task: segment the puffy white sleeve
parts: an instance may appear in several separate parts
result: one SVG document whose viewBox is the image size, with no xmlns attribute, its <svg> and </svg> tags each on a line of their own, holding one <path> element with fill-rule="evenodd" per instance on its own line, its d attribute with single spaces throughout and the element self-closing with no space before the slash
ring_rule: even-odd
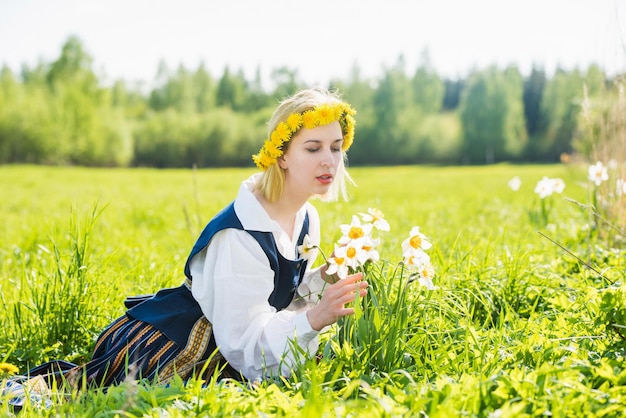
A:
<svg viewBox="0 0 626 418">
<path fill-rule="evenodd" d="M 192 293 L 207 318 L 213 325 L 214 336 L 220 352 L 233 368 L 241 372 L 248 379 L 253 380 L 274 374 L 288 375 L 290 368 L 296 361 L 290 343 L 295 342 L 302 349 L 312 354 L 318 349 L 317 332 L 312 329 L 306 317 L 308 303 L 297 307 L 293 302 L 287 309 L 278 312 L 267 301 L 274 288 L 274 273 L 263 250 L 255 239 L 244 230 L 226 229 L 216 234 L 206 249 L 196 255 L 189 265 L 193 279 Z M 316 283 L 314 279 L 308 271 L 307 283 Z"/>
</svg>

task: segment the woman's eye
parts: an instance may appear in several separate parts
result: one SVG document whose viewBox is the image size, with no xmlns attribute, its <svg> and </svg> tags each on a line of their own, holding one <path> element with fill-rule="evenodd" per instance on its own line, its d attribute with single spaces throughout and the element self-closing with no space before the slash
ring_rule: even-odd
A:
<svg viewBox="0 0 626 418">
<path fill-rule="evenodd" d="M 311 153 L 315 153 L 315 152 L 319 151 L 319 148 L 307 148 L 307 151 Z"/>
<path fill-rule="evenodd" d="M 338 153 L 336 152 L 341 152 L 341 148 L 334 148 L 333 147 L 332 152 Z"/>
</svg>

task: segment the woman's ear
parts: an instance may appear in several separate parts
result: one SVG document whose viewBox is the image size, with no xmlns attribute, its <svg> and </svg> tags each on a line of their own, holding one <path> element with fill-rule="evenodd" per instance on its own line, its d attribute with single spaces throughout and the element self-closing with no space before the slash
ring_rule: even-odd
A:
<svg viewBox="0 0 626 418">
<path fill-rule="evenodd" d="M 281 156 L 277 159 L 277 162 L 280 168 L 284 170 L 287 169 L 287 163 L 285 160 L 284 156 L 285 155 Z"/>
</svg>

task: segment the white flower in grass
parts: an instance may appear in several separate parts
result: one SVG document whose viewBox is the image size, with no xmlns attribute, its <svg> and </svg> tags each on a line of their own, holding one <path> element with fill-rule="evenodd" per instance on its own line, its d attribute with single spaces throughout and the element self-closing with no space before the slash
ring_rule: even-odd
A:
<svg viewBox="0 0 626 418">
<path fill-rule="evenodd" d="M 297 251 L 300 256 L 305 259 L 311 261 L 314 254 L 314 250 L 317 248 L 317 244 L 313 244 L 308 234 L 306 234 L 303 240 L 303 243 L 297 247 Z"/>
<path fill-rule="evenodd" d="M 620 178 L 616 180 L 616 194 L 617 196 L 621 196 L 626 195 L 626 182 L 625 180 Z"/>
<path fill-rule="evenodd" d="M 418 270 L 421 265 L 426 262 L 430 262 L 430 256 L 426 252 L 421 249 L 416 249 L 407 253 L 404 257 L 404 264 L 408 267 L 410 271 L 414 271 Z"/>
<path fill-rule="evenodd" d="M 426 236 L 422 233 L 420 231 L 418 226 L 414 226 L 411 231 L 409 237 L 402 242 L 402 246 L 403 254 L 405 257 L 409 255 L 414 251 L 418 249 L 427 250 L 433 246 L 428 240 Z"/>
<path fill-rule="evenodd" d="M 434 290 L 438 288 L 434 285 L 432 281 L 435 275 L 435 271 L 434 268 L 430 262 L 426 262 L 421 265 L 419 271 L 418 269 L 419 276 L 418 280 L 421 285 L 425 287 L 429 290 Z"/>
<path fill-rule="evenodd" d="M 559 193 L 559 194 L 563 192 L 565 187 L 565 182 L 560 178 L 553 178 L 551 179 L 553 191 L 555 193 Z"/>
<path fill-rule="evenodd" d="M 539 196 L 542 199 L 549 196 L 553 194 L 554 190 L 554 184 L 552 180 L 545 175 L 537 184 L 534 190 Z"/>
<path fill-rule="evenodd" d="M 362 248 L 367 254 L 368 260 L 377 261 L 381 258 L 376 248 L 380 243 L 380 239 L 373 239 L 370 237 L 363 237 Z"/>
<path fill-rule="evenodd" d="M 384 214 L 379 210 L 375 208 L 369 208 L 367 214 L 362 213 L 360 214 L 363 221 L 370 223 L 379 230 L 384 231 L 389 231 L 390 229 L 389 223 L 384 219 Z"/>
<path fill-rule="evenodd" d="M 338 241 L 339 244 L 345 244 L 352 240 L 353 240 L 367 236 L 369 236 L 372 230 L 373 226 L 372 224 L 364 224 L 362 225 L 359 219 L 356 215 L 353 215 L 351 224 L 344 224 L 339 226 L 343 235 Z"/>
<path fill-rule="evenodd" d="M 508 185 L 509 188 L 514 191 L 518 191 L 520 189 L 521 185 L 521 180 L 518 176 L 514 176 L 513 178 L 509 180 Z"/>
<path fill-rule="evenodd" d="M 593 182 L 597 187 L 603 182 L 608 180 L 608 173 L 607 168 L 599 161 L 595 164 L 591 165 L 588 170 L 588 179 Z"/>
<path fill-rule="evenodd" d="M 430 257 L 423 250 L 419 249 L 405 257 L 404 262 L 408 269 L 414 273 L 420 284 L 430 290 L 434 290 L 437 288 L 432 281 L 435 275 L 435 270 L 430 261 Z"/>
</svg>

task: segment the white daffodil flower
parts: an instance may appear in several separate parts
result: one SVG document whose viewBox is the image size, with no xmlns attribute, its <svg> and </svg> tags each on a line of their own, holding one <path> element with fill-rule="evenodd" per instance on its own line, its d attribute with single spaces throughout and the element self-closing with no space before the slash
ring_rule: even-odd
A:
<svg viewBox="0 0 626 418">
<path fill-rule="evenodd" d="M 364 237 L 362 245 L 363 250 L 368 254 L 368 259 L 375 261 L 377 261 L 381 258 L 376 248 L 380 243 L 380 239 L 373 239 L 370 237 Z"/>
<path fill-rule="evenodd" d="M 345 264 L 349 267 L 355 270 L 359 267 L 364 265 L 369 259 L 369 253 L 363 249 L 364 238 L 359 238 L 353 240 L 342 246 L 336 246 L 334 253 L 335 257 L 337 257 L 345 259 Z"/>
<path fill-rule="evenodd" d="M 312 261 L 312 257 L 314 256 L 317 245 L 311 242 L 310 235 L 306 234 L 303 240 L 302 245 L 297 246 L 297 251 L 301 258 L 303 258 L 307 260 Z"/>
<path fill-rule="evenodd" d="M 421 285 L 425 287 L 429 290 L 434 290 L 438 288 L 433 284 L 433 279 L 435 274 L 435 270 L 430 262 L 426 262 L 422 264 L 419 270 L 419 276 L 418 280 Z"/>
<path fill-rule="evenodd" d="M 353 215 L 351 224 L 346 224 L 340 225 L 340 229 L 343 235 L 338 241 L 339 244 L 345 244 L 352 240 L 364 237 L 369 236 L 372 230 L 373 226 L 372 224 L 361 224 L 360 219 L 355 215 Z"/>
<path fill-rule="evenodd" d="M 403 255 L 407 256 L 407 254 L 410 255 L 413 251 L 418 249 L 427 250 L 431 248 L 432 244 L 428 240 L 426 236 L 419 231 L 419 226 L 414 226 L 411 231 L 409 238 L 405 239 L 402 244 Z"/>
<path fill-rule="evenodd" d="M 560 178 L 552 178 L 551 180 L 554 193 L 559 193 L 559 194 L 563 192 L 565 187 L 565 182 Z"/>
<path fill-rule="evenodd" d="M 588 170 L 588 179 L 592 182 L 597 186 L 598 186 L 603 182 L 608 180 L 608 172 L 606 168 L 600 160 L 595 164 L 591 165 Z"/>
<path fill-rule="evenodd" d="M 360 214 L 363 221 L 370 223 L 379 230 L 384 231 L 389 231 L 390 227 L 389 223 L 385 220 L 383 212 L 375 208 L 369 208 L 367 214 L 363 213 Z"/>
<path fill-rule="evenodd" d="M 424 251 L 420 248 L 416 249 L 411 249 L 404 257 L 404 264 L 408 267 L 410 271 L 415 271 L 419 270 L 421 266 L 425 263 L 430 263 L 430 256 Z"/>
<path fill-rule="evenodd" d="M 336 257 L 331 257 L 328 261 L 328 267 L 325 274 L 330 275 L 336 274 L 340 279 L 344 279 L 347 277 L 349 270 L 345 258 L 334 256 Z"/>
<path fill-rule="evenodd" d="M 514 176 L 513 178 L 509 180 L 508 185 L 509 188 L 514 191 L 518 191 L 520 188 L 522 183 L 520 178 L 518 176 Z"/>
<path fill-rule="evenodd" d="M 534 190 L 538 194 L 541 199 L 543 199 L 553 194 L 554 190 L 554 185 L 552 179 L 545 176 L 540 180 L 539 180 Z"/>
</svg>

